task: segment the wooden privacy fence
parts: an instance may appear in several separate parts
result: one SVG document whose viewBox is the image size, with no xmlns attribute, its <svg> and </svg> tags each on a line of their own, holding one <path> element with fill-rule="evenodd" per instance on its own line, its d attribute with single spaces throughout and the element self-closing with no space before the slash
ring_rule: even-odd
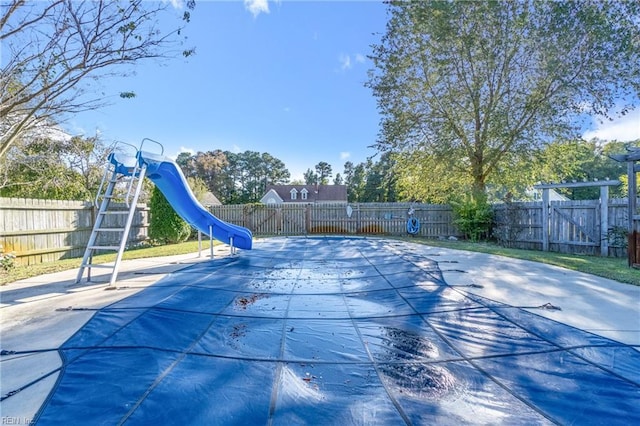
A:
<svg viewBox="0 0 640 426">
<path fill-rule="evenodd" d="M 542 202 L 514 203 L 503 204 L 495 206 L 495 217 L 494 236 L 504 245 L 517 248 L 537 250 L 546 250 L 555 252 L 625 257 L 627 252 L 626 230 L 628 225 L 627 199 L 609 199 L 605 209 L 598 200 L 570 201 L 550 201 L 546 210 Z M 544 222 L 546 212 L 546 224 Z"/>
<path fill-rule="evenodd" d="M 97 210 L 91 202 L 54 200 L 0 198 L 0 244 L 6 252 L 13 252 L 16 256 L 16 265 L 28 265 L 82 256 L 86 247 L 93 225 Z M 146 240 L 147 236 L 149 210 L 146 205 L 138 205 L 138 211 L 135 216 L 129 236 L 129 245 Z M 124 227 L 125 215 L 110 215 L 104 218 L 108 227 Z M 120 237 L 114 233 L 103 233 L 98 241 L 99 245 L 117 245 Z M 121 204 L 122 210 L 128 210 L 125 205 Z"/>
<path fill-rule="evenodd" d="M 220 219 L 247 227 L 256 235 L 284 235 L 289 236 L 315 234 L 368 234 L 407 235 L 406 227 L 410 209 L 413 209 L 413 215 L 419 219 L 422 225 L 417 235 L 429 238 L 446 237 L 459 234 L 453 225 L 452 210 L 450 206 L 412 203 L 334 203 L 336 204 L 292 204 L 270 205 L 257 204 L 245 205 L 220 205 L 210 207 L 210 211 Z"/>
<path fill-rule="evenodd" d="M 222 220 L 247 227 L 257 236 L 281 235 L 286 236 L 324 234 L 359 235 L 407 235 L 407 223 L 410 208 L 421 225 L 417 236 L 434 239 L 460 235 L 453 224 L 453 212 L 449 206 L 413 203 L 353 203 L 349 204 L 304 204 L 211 206 L 210 211 Z M 550 202 L 548 211 L 547 224 L 543 227 L 544 206 L 540 202 L 500 204 L 495 206 L 496 220 L 492 233 L 503 245 L 527 249 L 542 250 L 545 239 L 543 229 L 547 229 L 546 237 L 549 251 L 602 255 L 603 238 L 609 256 L 623 257 L 627 255 L 628 204 L 626 199 L 612 199 L 608 201 L 606 230 L 602 229 L 602 208 L 598 201 L 580 201 Z M 6 252 L 12 252 L 17 255 L 16 264 L 27 265 L 82 256 L 91 232 L 96 211 L 90 202 L 0 198 L 0 243 Z M 129 247 L 147 239 L 149 210 L 145 204 L 139 204 L 129 237 Z M 122 227 L 126 215 L 111 215 L 107 226 Z M 118 236 L 113 233 L 106 233 L 100 243 L 106 245 L 116 244 Z"/>
</svg>

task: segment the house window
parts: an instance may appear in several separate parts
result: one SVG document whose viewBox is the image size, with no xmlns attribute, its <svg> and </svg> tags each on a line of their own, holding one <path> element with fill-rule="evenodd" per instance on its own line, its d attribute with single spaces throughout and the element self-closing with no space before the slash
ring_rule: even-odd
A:
<svg viewBox="0 0 640 426">
<path fill-rule="evenodd" d="M 294 187 L 290 192 L 291 196 L 291 200 L 296 200 L 297 198 L 297 192 L 298 192 Z"/>
<path fill-rule="evenodd" d="M 301 191 L 301 199 L 303 200 L 307 200 L 308 196 L 308 190 L 305 188 L 304 187 Z"/>
</svg>

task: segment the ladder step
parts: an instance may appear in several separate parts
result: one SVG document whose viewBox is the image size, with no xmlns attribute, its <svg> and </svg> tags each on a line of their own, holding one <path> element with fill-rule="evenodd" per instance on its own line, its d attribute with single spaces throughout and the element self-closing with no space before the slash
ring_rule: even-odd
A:
<svg viewBox="0 0 640 426">
<path fill-rule="evenodd" d="M 100 214 L 109 215 L 125 214 L 129 214 L 129 211 L 127 210 L 116 210 L 114 211 L 105 211 L 100 213 Z"/>
<path fill-rule="evenodd" d="M 94 230 L 97 232 L 121 232 L 125 230 L 125 228 L 123 227 L 121 228 L 98 228 Z"/>
<path fill-rule="evenodd" d="M 115 265 L 101 264 L 83 264 L 82 267 L 87 268 L 94 268 L 111 269 L 115 268 Z"/>
<path fill-rule="evenodd" d="M 88 249 L 97 250 L 119 250 L 120 247 L 118 246 L 97 246 L 93 245 L 95 246 L 88 246 Z"/>
</svg>

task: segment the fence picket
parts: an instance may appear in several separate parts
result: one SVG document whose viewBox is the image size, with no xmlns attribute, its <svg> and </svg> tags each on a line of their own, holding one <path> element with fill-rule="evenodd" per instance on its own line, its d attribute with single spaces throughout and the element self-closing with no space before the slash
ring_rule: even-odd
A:
<svg viewBox="0 0 640 426">
<path fill-rule="evenodd" d="M 449 206 L 414 203 L 338 203 L 334 204 L 230 205 L 211 206 L 210 211 L 221 220 L 247 227 L 257 236 L 282 235 L 287 236 L 321 234 L 375 235 L 407 235 L 406 226 L 411 208 L 421 224 L 418 236 L 434 239 L 460 235 L 453 224 L 453 212 Z M 59 259 L 81 256 L 90 235 L 95 213 L 92 204 L 88 202 L 0 198 L 0 243 L 6 251 L 13 251 L 17 256 L 17 263 L 23 265 L 54 261 Z M 560 213 L 551 215 L 549 242 L 549 250 L 572 253 L 599 254 L 601 235 L 609 235 L 608 256 L 625 257 L 626 253 L 628 216 L 626 199 L 609 199 L 608 208 L 609 229 L 604 234 L 600 228 L 600 208 L 595 201 L 552 203 L 552 207 Z M 513 247 L 540 250 L 543 246 L 543 208 L 540 202 L 497 204 L 494 209 L 496 218 L 494 234 L 503 244 Z M 147 239 L 149 210 L 146 205 L 140 204 L 134 219 L 129 241 L 134 244 Z M 118 227 L 123 219 L 114 214 L 108 226 Z M 101 238 L 118 237 L 107 234 Z"/>
</svg>

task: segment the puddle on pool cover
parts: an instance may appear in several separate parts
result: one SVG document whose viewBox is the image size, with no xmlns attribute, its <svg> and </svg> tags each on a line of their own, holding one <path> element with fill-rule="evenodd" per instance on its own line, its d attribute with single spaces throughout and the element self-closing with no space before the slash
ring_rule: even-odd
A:
<svg viewBox="0 0 640 426">
<path fill-rule="evenodd" d="M 453 392 L 456 386 L 456 381 L 454 376 L 450 373 L 446 367 L 435 365 L 413 364 L 400 363 L 402 364 L 385 364 L 381 366 L 381 370 L 386 380 L 391 381 L 394 385 L 395 390 L 407 396 L 420 399 L 440 399 Z"/>
<path fill-rule="evenodd" d="M 452 392 L 457 385 L 454 375 L 444 366 L 440 365 L 428 364 L 429 360 L 437 360 L 440 353 L 438 347 L 430 341 L 416 334 L 396 328 L 388 327 L 383 327 L 381 343 L 383 350 L 382 359 L 384 360 L 380 365 L 380 369 L 385 379 L 393 384 L 395 389 L 406 396 L 422 399 L 439 399 Z"/>
</svg>

